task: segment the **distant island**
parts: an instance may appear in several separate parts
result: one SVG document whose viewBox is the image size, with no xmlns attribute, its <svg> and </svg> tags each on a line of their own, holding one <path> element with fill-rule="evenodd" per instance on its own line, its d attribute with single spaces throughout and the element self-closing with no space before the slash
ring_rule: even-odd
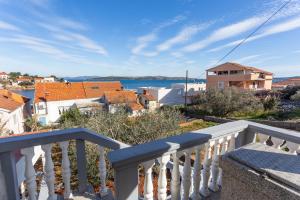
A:
<svg viewBox="0 0 300 200">
<path fill-rule="evenodd" d="M 108 76 L 104 77 L 96 76 L 81 76 L 77 77 L 62 77 L 66 80 L 73 81 L 111 81 L 130 80 L 184 80 L 187 78 L 183 77 L 175 77 L 157 76 Z M 200 79 L 192 78 L 188 78 L 189 82 L 191 80 L 198 80 Z"/>
</svg>

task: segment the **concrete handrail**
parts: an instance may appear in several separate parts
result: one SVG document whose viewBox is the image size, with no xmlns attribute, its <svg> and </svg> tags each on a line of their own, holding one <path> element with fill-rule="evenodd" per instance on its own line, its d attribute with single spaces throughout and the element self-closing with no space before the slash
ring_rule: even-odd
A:
<svg viewBox="0 0 300 200">
<path fill-rule="evenodd" d="M 0 138 L 0 153 L 4 152 L 13 151 L 17 149 L 25 148 L 34 146 L 41 145 L 69 140 L 76 139 L 88 141 L 102 146 L 108 148 L 113 149 L 113 150 L 122 148 L 129 147 L 129 145 L 99 134 L 84 128 L 71 128 L 73 129 L 58 130 L 54 131 L 37 133 L 31 134 L 24 134 L 16 135 Z"/>
</svg>

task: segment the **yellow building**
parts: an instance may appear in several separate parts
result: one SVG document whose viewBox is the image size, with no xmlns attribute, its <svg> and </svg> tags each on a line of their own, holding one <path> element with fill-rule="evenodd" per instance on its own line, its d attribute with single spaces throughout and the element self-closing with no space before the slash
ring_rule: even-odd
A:
<svg viewBox="0 0 300 200">
<path fill-rule="evenodd" d="M 273 73 L 269 72 L 253 67 L 244 66 L 236 63 L 227 62 L 218 66 L 211 68 L 207 70 L 206 78 L 207 82 L 207 88 L 215 88 L 222 89 L 230 87 L 237 87 L 242 89 L 251 90 L 271 90 L 272 85 Z"/>
</svg>

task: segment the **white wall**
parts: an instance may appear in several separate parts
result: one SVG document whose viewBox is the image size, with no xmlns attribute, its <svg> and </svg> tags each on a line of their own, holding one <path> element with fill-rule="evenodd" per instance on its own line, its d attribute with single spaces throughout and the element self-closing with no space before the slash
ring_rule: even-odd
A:
<svg viewBox="0 0 300 200">
<path fill-rule="evenodd" d="M 53 123 L 54 123 L 59 119 L 60 115 L 59 110 L 64 111 L 62 110 L 66 110 L 77 104 L 100 103 L 100 98 L 91 98 L 89 99 L 79 99 L 60 101 L 42 102 L 34 104 L 35 110 L 35 115 L 36 113 L 40 122 L 41 120 L 41 118 L 45 118 L 46 125 Z M 44 109 L 43 110 L 39 110 L 38 107 L 38 105 L 44 105 Z"/>
<path fill-rule="evenodd" d="M 11 112 L 3 110 L 0 109 L 0 111 L 1 123 L 5 123 L 4 129 L 15 134 L 23 133 L 24 131 L 24 123 L 26 116 L 27 118 L 26 114 L 24 117 L 24 113 L 26 108 L 25 106 L 21 106 L 15 110 Z"/>
<path fill-rule="evenodd" d="M 172 83 L 171 88 L 157 87 L 142 87 L 138 89 L 138 92 L 142 94 L 143 90 L 147 90 L 156 100 L 159 104 L 160 106 L 165 105 L 173 105 L 184 104 L 185 102 L 185 83 L 176 83 L 178 84 L 173 84 Z M 204 91 L 206 87 L 206 83 L 197 84 L 199 83 L 188 83 L 187 86 L 188 92 L 188 96 L 197 95 L 200 91 Z M 189 96 L 187 99 L 187 103 L 191 103 L 191 99 Z"/>
</svg>

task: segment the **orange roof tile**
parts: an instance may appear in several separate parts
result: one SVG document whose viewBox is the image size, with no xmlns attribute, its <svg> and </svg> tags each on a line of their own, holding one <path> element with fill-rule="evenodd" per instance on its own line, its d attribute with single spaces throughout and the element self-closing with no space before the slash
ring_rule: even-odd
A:
<svg viewBox="0 0 300 200">
<path fill-rule="evenodd" d="M 29 99 L 23 96 L 16 93 L 14 93 L 4 89 L 0 89 L 0 108 L 7 110 L 12 111 L 16 110 L 17 108 L 23 105 L 27 102 L 29 101 Z"/>
<path fill-rule="evenodd" d="M 133 103 L 137 102 L 137 96 L 135 92 L 133 91 L 128 91 L 125 90 L 121 91 L 108 91 L 104 92 L 105 99 L 109 102 L 108 103 L 114 104 L 125 103 Z"/>
<path fill-rule="evenodd" d="M 141 104 L 134 102 L 136 103 L 129 103 L 128 106 L 134 111 L 139 110 L 143 110 L 144 108 Z"/>
<path fill-rule="evenodd" d="M 225 63 L 224 63 L 215 67 L 208 69 L 206 70 L 212 72 L 217 70 L 220 69 L 225 68 L 229 68 L 227 67 L 232 68 L 237 69 L 237 68 L 245 70 L 249 70 L 255 72 L 261 72 L 267 74 L 272 75 L 273 73 L 266 71 L 253 67 L 245 66 L 237 63 L 227 62 Z"/>
<path fill-rule="evenodd" d="M 289 78 L 289 79 L 278 82 L 272 84 L 272 87 L 281 87 L 292 86 L 296 86 L 300 85 L 300 78 Z"/>
<path fill-rule="evenodd" d="M 8 74 L 4 72 L 0 72 L 0 75 L 6 75 Z"/>
<path fill-rule="evenodd" d="M 62 83 L 58 82 L 46 83 L 35 83 L 35 95 L 34 102 L 36 103 L 42 101 L 57 101 L 77 99 L 95 98 L 102 97 L 105 91 L 113 91 L 122 90 L 122 86 L 120 82 L 116 81 L 117 82 L 76 82 Z"/>
<path fill-rule="evenodd" d="M 141 96 L 148 100 L 149 101 L 156 101 L 156 99 L 150 94 L 142 94 Z"/>
</svg>

